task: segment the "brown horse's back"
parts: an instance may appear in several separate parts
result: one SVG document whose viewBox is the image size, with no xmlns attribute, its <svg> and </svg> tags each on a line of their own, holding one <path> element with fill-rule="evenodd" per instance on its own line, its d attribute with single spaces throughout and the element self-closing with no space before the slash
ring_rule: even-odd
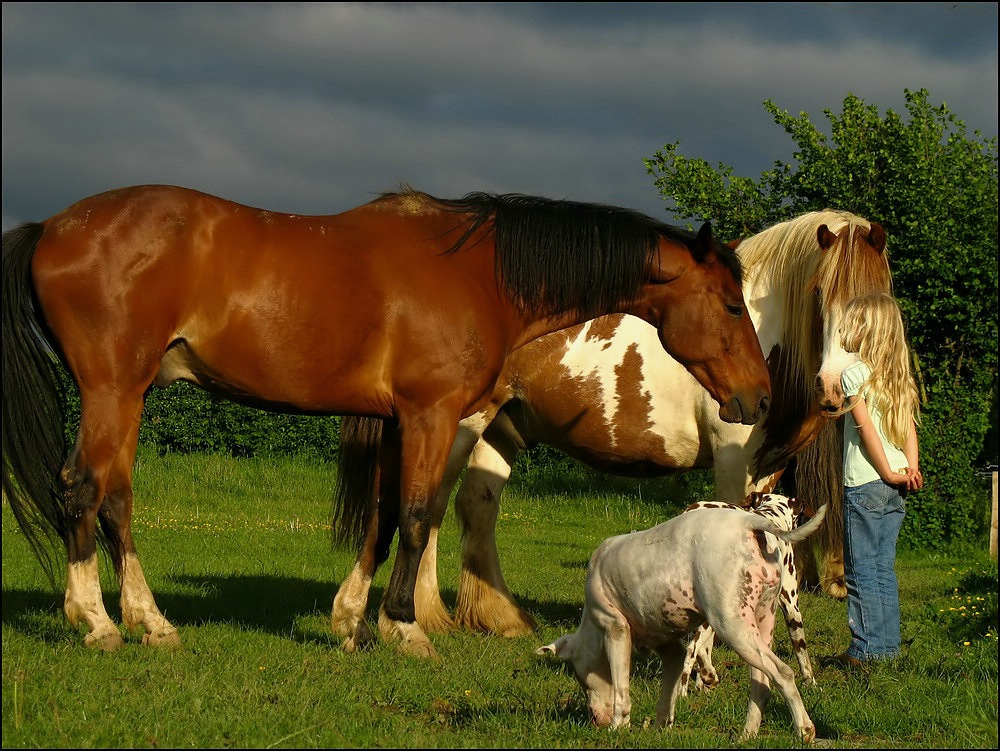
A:
<svg viewBox="0 0 1000 751">
<path fill-rule="evenodd" d="M 474 279 L 492 279 L 492 253 L 441 254 L 456 240 L 465 217 L 411 197 L 379 200 L 335 216 L 299 216 L 259 210 L 189 190 L 164 186 L 143 186 L 105 193 L 80 202 L 48 220 L 32 266 L 46 318 L 79 382 L 107 381 L 139 389 L 183 378 L 247 401 L 303 411 L 391 415 L 393 393 L 415 379 L 427 386 L 429 372 L 440 371 L 441 381 L 467 382 L 468 373 L 487 363 L 460 363 L 471 333 L 502 336 L 505 319 L 481 312 L 486 299 L 491 311 L 503 303 L 496 289 L 476 287 Z M 430 363 L 424 354 L 454 343 Z M 482 382 L 472 389 L 485 391 L 490 385 Z M 423 315 L 409 315 L 416 305 Z M 426 317 L 436 307 L 441 315 Z"/>
</svg>

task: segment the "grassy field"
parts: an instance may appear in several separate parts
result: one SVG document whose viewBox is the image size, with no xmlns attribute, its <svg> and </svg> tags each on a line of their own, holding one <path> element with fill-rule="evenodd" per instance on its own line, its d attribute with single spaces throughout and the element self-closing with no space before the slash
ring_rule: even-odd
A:
<svg viewBox="0 0 1000 751">
<path fill-rule="evenodd" d="M 717 689 L 681 701 L 674 730 L 643 729 L 653 715 L 659 685 L 657 660 L 638 654 L 633 668 L 631 728 L 617 732 L 591 727 L 577 683 L 563 665 L 534 656 L 533 650 L 578 625 L 588 558 L 604 537 L 652 525 L 675 513 L 671 482 L 641 482 L 576 471 L 557 478 L 528 474 L 512 482 L 505 494 L 498 531 L 504 568 L 511 590 L 540 622 L 537 635 L 515 639 L 460 633 L 432 636 L 442 661 L 433 663 L 405 657 L 384 644 L 359 654 L 345 654 L 329 631 L 329 611 L 338 583 L 354 563 L 351 552 L 331 550 L 328 518 L 333 469 L 292 461 L 239 461 L 218 457 L 142 457 L 136 469 L 136 535 L 146 572 L 161 607 L 179 629 L 186 648 L 176 652 L 143 648 L 133 633 L 122 650 L 108 655 L 86 649 L 59 609 L 61 593 L 54 593 L 18 530 L 8 505 L 3 506 L 2 726 L 4 747 L 425 747 L 712 748 L 736 746 L 748 701 L 748 670 L 728 648 L 718 646 L 715 657 L 722 681 Z M 899 559 L 905 654 L 897 663 L 855 673 L 818 665 L 822 657 L 843 651 L 848 641 L 844 604 L 822 595 L 803 594 L 802 607 L 819 686 L 800 689 L 824 745 L 841 748 L 997 748 L 997 569 L 984 550 L 948 555 L 905 553 Z M 775 693 L 754 747 L 797 747 L 783 698 Z M 439 572 L 446 602 L 453 605 L 458 575 L 458 535 L 452 511 L 442 532 Z M 796 669 L 783 624 L 775 632 L 778 655 Z M 105 567 L 106 602 L 113 617 L 118 613 L 117 588 Z M 389 565 L 375 579 L 369 611 L 373 614 L 388 579 Z"/>
</svg>

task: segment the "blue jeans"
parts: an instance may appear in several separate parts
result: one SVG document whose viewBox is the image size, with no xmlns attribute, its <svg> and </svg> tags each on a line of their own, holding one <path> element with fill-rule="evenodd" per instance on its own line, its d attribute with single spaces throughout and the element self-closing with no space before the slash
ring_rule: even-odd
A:
<svg viewBox="0 0 1000 751">
<path fill-rule="evenodd" d="M 844 549 L 848 620 L 852 641 L 846 653 L 860 660 L 886 659 L 898 656 L 900 651 L 900 611 L 897 579 L 894 570 L 897 540 L 905 513 L 905 501 L 898 490 L 879 480 L 857 486 L 844 488 Z"/>
</svg>

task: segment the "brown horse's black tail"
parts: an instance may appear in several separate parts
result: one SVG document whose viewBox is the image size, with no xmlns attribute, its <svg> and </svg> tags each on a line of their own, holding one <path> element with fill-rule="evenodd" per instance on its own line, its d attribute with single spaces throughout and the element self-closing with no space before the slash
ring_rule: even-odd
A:
<svg viewBox="0 0 1000 751">
<path fill-rule="evenodd" d="M 335 544 L 345 546 L 349 544 L 360 547 L 373 515 L 379 507 L 379 490 L 377 486 L 377 470 L 382 439 L 384 420 L 376 418 L 348 416 L 341 419 L 337 482 L 334 501 L 332 526 Z M 398 510 L 381 509 L 382 513 L 398 514 Z"/>
<path fill-rule="evenodd" d="M 53 347 L 46 335 L 47 329 L 34 292 L 31 274 L 31 259 L 45 228 L 39 222 L 19 226 L 3 234 L 2 302 L 2 410 L 3 493 L 21 529 L 53 584 L 57 552 L 64 552 L 68 523 L 58 477 L 66 452 L 59 363 Z"/>
</svg>

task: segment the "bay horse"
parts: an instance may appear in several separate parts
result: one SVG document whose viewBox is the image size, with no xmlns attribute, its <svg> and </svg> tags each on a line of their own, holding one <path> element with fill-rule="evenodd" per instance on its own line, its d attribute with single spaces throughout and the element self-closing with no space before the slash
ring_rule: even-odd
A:
<svg viewBox="0 0 1000 751">
<path fill-rule="evenodd" d="M 501 571 L 496 541 L 499 500 L 518 453 L 530 444 L 545 443 L 597 469 L 633 477 L 654 477 L 697 468 L 713 468 L 716 500 L 741 504 L 750 491 L 771 492 L 789 460 L 811 444 L 843 401 L 839 375 L 851 358 L 841 347 L 838 330 L 844 305 L 852 297 L 872 291 L 892 289 L 884 229 L 880 225 L 846 211 L 828 210 L 805 213 L 742 241 L 736 248 L 744 270 L 744 295 L 770 369 L 774 397 L 767 416 L 753 426 L 725 422 L 718 417 L 708 394 L 684 368 L 657 344 L 656 330 L 632 315 L 609 315 L 541 337 L 509 356 L 488 408 L 462 422 L 436 504 L 430 535 L 417 583 L 417 619 L 429 631 L 447 630 L 455 625 L 441 600 L 437 581 L 436 538 L 453 488 L 465 467 L 465 476 L 455 500 L 462 537 L 462 561 L 455 620 L 460 627 L 512 636 L 529 634 L 535 622 L 514 600 Z M 838 499 L 823 494 L 816 503 Z M 839 455 L 826 458 L 839 464 Z"/>
<path fill-rule="evenodd" d="M 721 419 L 752 424 L 764 414 L 770 397 L 769 374 L 741 292 L 738 258 L 713 239 L 709 222 L 696 236 L 626 209 L 517 195 L 470 194 L 460 199 L 440 199 L 406 188 L 334 216 L 305 216 L 260 210 L 180 187 L 149 185 L 114 190 L 82 200 L 45 221 L 21 225 L 3 235 L 3 490 L 22 529 L 53 581 L 54 556 L 67 555 L 64 610 L 71 624 L 86 626 L 85 644 L 112 651 L 124 642 L 103 604 L 96 548 L 103 539 L 120 580 L 121 617 L 127 629 L 143 630 L 143 644 L 178 645 L 178 631 L 159 611 L 143 573 L 132 535 L 132 473 L 145 395 L 180 379 L 248 405 L 295 413 L 361 415 L 387 423 L 378 476 L 397 493 L 379 522 L 399 533 L 400 546 L 383 607 L 402 650 L 429 657 L 435 651 L 414 617 L 414 587 L 434 502 L 460 420 L 476 413 L 489 401 L 507 355 L 538 336 L 606 313 L 630 311 L 657 328 L 662 344 L 714 395 Z M 58 390 L 60 360 L 80 391 L 81 415 L 74 447 L 68 451 Z M 344 515 L 342 535 L 357 533 L 356 520 Z"/>
</svg>

